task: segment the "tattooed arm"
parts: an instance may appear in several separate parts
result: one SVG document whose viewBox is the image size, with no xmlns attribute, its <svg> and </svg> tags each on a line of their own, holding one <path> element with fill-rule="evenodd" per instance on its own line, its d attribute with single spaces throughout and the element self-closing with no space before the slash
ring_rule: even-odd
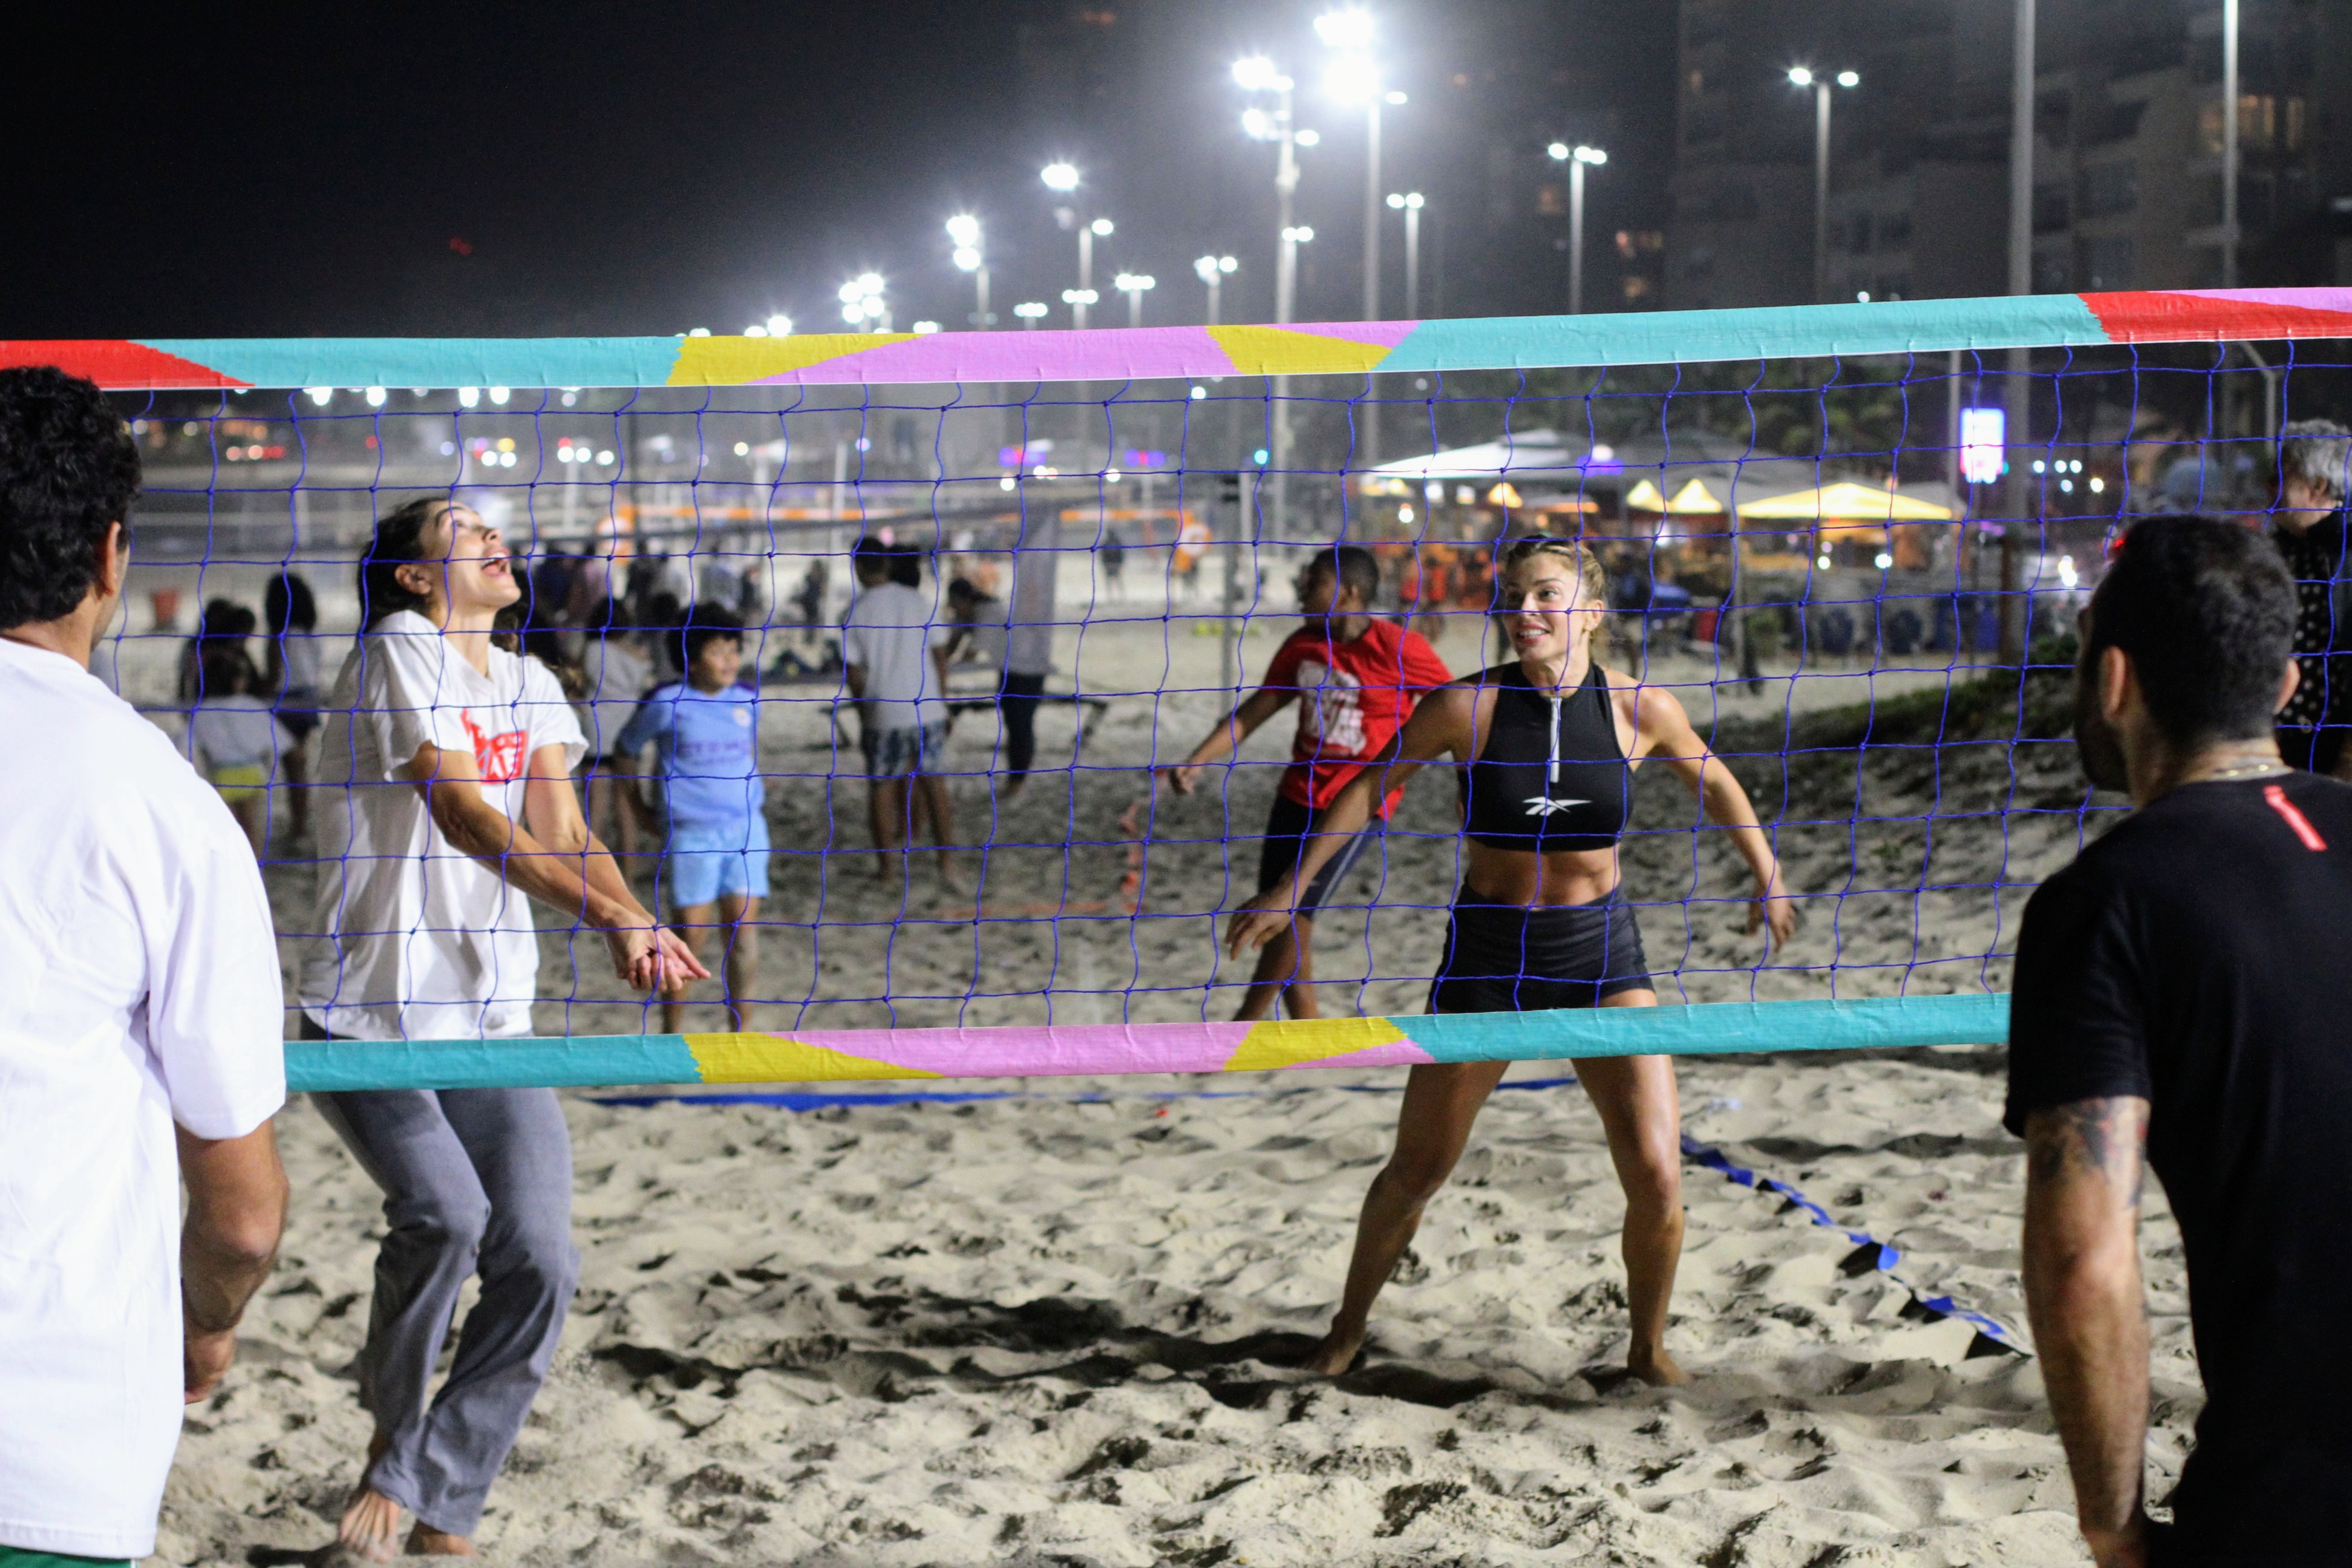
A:
<svg viewBox="0 0 2352 1568">
<path fill-rule="evenodd" d="M 2028 1308 L 2051 1403 L 2073 1476 L 2081 1531 L 2101 1568 L 2140 1568 L 2146 1551 L 2142 1491 L 2148 1394 L 2149 1345 L 2137 1251 L 2137 1229 L 2148 1101 L 2128 1097 L 2081 1100 L 2032 1112 L 2026 1124 L 2029 1165 L 2023 1238 L 2023 1278 Z"/>
</svg>

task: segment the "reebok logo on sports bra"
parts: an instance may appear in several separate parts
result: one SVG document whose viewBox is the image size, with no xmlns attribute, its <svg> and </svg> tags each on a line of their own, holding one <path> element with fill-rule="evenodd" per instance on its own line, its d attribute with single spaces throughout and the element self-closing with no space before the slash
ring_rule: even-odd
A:
<svg viewBox="0 0 2352 1568">
<path fill-rule="evenodd" d="M 1528 797 L 1525 803 L 1526 810 L 1525 815 L 1532 816 L 1547 816 L 1591 804 L 1588 800 L 1565 798 L 1556 799 L 1545 796 Z"/>
</svg>

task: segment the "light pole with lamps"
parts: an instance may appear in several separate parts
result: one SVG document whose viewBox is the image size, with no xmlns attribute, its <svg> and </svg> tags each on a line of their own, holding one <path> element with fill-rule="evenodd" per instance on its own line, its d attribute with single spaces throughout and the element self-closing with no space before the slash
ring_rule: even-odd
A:
<svg viewBox="0 0 2352 1568">
<path fill-rule="evenodd" d="M 844 284 L 838 291 L 844 321 L 853 327 L 885 333 L 891 331 L 891 310 L 887 301 L 885 281 L 878 274 L 867 272 Z M 869 329 L 864 325 L 869 321 L 874 323 Z"/>
<path fill-rule="evenodd" d="M 1043 301 L 1023 301 L 1013 306 L 1013 313 L 1023 321 L 1023 330 L 1034 330 L 1047 313 L 1048 308 Z"/>
<path fill-rule="evenodd" d="M 1813 295 L 1817 303 L 1827 298 L 1827 248 L 1831 127 L 1831 92 L 1832 81 L 1838 88 L 1852 89 L 1859 86 L 1859 73 L 1851 69 L 1840 70 L 1832 76 L 1801 66 L 1790 68 L 1787 79 L 1795 86 L 1812 88 L 1815 97 L 1816 121 L 1814 173 L 1814 267 Z"/>
<path fill-rule="evenodd" d="M 990 310 L 990 277 L 982 248 L 982 231 L 978 219 L 969 215 L 959 215 L 947 221 L 946 230 L 955 248 L 950 256 L 953 265 L 960 270 L 974 274 L 977 309 L 972 319 L 977 330 L 987 330 L 994 320 Z"/>
<path fill-rule="evenodd" d="M 1333 96 L 1343 102 L 1363 102 L 1367 110 L 1367 154 L 1364 211 L 1362 321 L 1380 320 L 1381 110 L 1384 104 L 1403 104 L 1405 94 L 1382 89 L 1379 70 L 1370 53 L 1375 26 L 1370 12 L 1351 7 L 1328 12 L 1317 17 L 1314 26 L 1320 41 L 1340 53 L 1328 73 L 1328 85 Z M 1359 447 L 1363 468 L 1376 466 L 1380 448 L 1380 407 L 1376 399 L 1368 395 L 1362 409 Z"/>
<path fill-rule="evenodd" d="M 1391 193 L 1385 198 L 1389 208 L 1403 212 L 1405 227 L 1405 320 L 1418 320 L 1419 239 L 1420 215 L 1426 202 L 1421 192 Z"/>
<path fill-rule="evenodd" d="M 1237 267 L 1237 259 L 1230 255 L 1223 256 L 1205 255 L 1195 259 L 1193 269 L 1207 289 L 1207 325 L 1219 325 L 1221 319 L 1221 285 L 1223 277 L 1234 271 Z"/>
<path fill-rule="evenodd" d="M 1255 55 L 1237 61 L 1231 69 L 1234 82 L 1245 92 L 1273 94 L 1276 106 L 1271 112 L 1254 104 L 1242 114 L 1242 129 L 1252 140 L 1275 142 L 1277 150 L 1276 182 L 1279 237 L 1276 284 L 1276 323 L 1280 326 L 1291 322 L 1295 303 L 1297 245 L 1312 238 L 1312 229 L 1295 224 L 1294 199 L 1298 179 L 1297 147 L 1315 145 L 1315 132 L 1297 129 L 1294 114 L 1294 81 L 1264 55 Z M 1273 518 L 1277 536 L 1286 533 L 1286 479 L 1290 434 L 1287 376 L 1274 377 L 1271 446 Z"/>
<path fill-rule="evenodd" d="M 1078 236 L 1079 274 L 1077 289 L 1064 291 L 1064 300 L 1074 307 L 1073 325 L 1081 330 L 1087 326 L 1087 307 L 1098 299 L 1091 284 L 1093 239 L 1113 234 L 1115 226 L 1109 219 L 1098 216 L 1081 222 L 1074 206 L 1056 207 L 1055 217 L 1064 229 L 1076 228 Z M 1041 180 L 1051 190 L 1063 195 L 1075 194 L 1081 183 L 1080 172 L 1067 161 L 1058 161 L 1041 171 Z"/>
<path fill-rule="evenodd" d="M 1582 313 L 1583 246 L 1585 169 L 1606 164 L 1607 153 L 1581 143 L 1571 147 L 1555 141 L 1548 150 L 1549 157 L 1568 163 L 1570 174 L 1570 314 Z"/>
<path fill-rule="evenodd" d="M 1129 328 L 1141 328 L 1142 295 L 1156 287 L 1156 279 L 1150 275 L 1122 272 L 1115 277 L 1114 287 L 1128 296 L 1129 306 Z"/>
</svg>

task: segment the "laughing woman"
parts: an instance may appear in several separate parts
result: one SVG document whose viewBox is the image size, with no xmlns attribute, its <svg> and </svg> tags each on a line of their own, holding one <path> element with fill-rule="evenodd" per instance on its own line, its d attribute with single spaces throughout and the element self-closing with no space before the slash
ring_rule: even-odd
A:
<svg viewBox="0 0 2352 1568">
<path fill-rule="evenodd" d="M 1236 956 L 1283 930 L 1297 894 L 1386 795 L 1425 763 L 1450 753 L 1465 773 L 1465 872 L 1429 1000 L 1433 1013 L 1463 1013 L 1657 1005 L 1633 910 L 1622 900 L 1619 848 L 1629 814 L 1632 772 L 1654 756 L 1684 778 L 1749 864 L 1758 885 L 1748 927 L 1768 923 L 1775 944 L 1792 932 L 1795 917 L 1772 851 L 1740 784 L 1698 738 L 1676 698 L 1597 663 L 1595 643 L 1607 609 L 1599 560 L 1571 541 L 1530 537 L 1512 545 L 1504 558 L 1497 611 L 1517 658 L 1428 695 L 1380 760 L 1368 763 L 1329 806 L 1289 879 L 1241 907 L 1228 932 Z M 1643 1056 L 1580 1059 L 1577 1075 L 1598 1110 L 1627 1205 L 1622 1237 L 1632 1321 L 1629 1369 L 1653 1384 L 1687 1381 L 1663 1342 L 1682 1236 L 1678 1096 L 1670 1058 Z M 1328 1374 L 1345 1371 L 1361 1349 L 1371 1305 L 1460 1156 L 1478 1111 L 1508 1064 L 1487 1062 L 1413 1067 L 1402 1105 L 1395 1149 L 1364 1202 L 1341 1308 L 1307 1365 Z"/>
<path fill-rule="evenodd" d="M 520 596 L 510 557 L 498 532 L 467 507 L 425 497 L 382 518 L 358 573 L 362 631 L 329 700 L 318 793 L 322 876 L 316 942 L 299 980 L 307 1037 L 385 1041 L 529 1036 L 540 959 L 530 900 L 602 934 L 620 978 L 642 990 L 707 973 L 642 907 L 583 820 L 569 773 L 584 747 L 572 708 L 548 668 L 493 644 L 495 617 Z M 563 1111 L 551 1089 L 368 1090 L 314 1095 L 320 1110 L 383 1192 L 387 1232 L 377 1259 L 368 1337 L 358 1364 L 362 1402 L 377 1424 L 362 1481 L 341 1523 L 343 1544 L 377 1561 L 393 1555 L 402 1510 L 415 1516 L 409 1552 L 468 1556 L 483 1503 L 551 1363 L 577 1272 L 570 1234 L 571 1159 Z M 467 1276 L 482 1282 L 443 1387 L 427 1403 L 428 1389 Z"/>
</svg>

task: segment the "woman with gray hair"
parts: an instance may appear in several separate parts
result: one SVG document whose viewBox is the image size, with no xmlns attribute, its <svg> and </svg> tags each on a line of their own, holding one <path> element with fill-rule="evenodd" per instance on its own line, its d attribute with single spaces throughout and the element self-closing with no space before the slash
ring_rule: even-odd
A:
<svg viewBox="0 0 2352 1568">
<path fill-rule="evenodd" d="M 2277 716 L 2277 740 L 2282 755 L 2291 765 L 2312 772 L 2352 778 L 2345 744 L 2347 726 L 2352 726 L 2352 563 L 2347 563 L 2347 534 L 2344 509 L 2352 467 L 2352 429 L 2328 419 L 2290 422 L 2280 431 L 2276 500 L 2271 513 L 2271 537 L 2296 581 L 2299 615 L 2293 646 L 2300 679 L 2297 687 Z"/>
</svg>

